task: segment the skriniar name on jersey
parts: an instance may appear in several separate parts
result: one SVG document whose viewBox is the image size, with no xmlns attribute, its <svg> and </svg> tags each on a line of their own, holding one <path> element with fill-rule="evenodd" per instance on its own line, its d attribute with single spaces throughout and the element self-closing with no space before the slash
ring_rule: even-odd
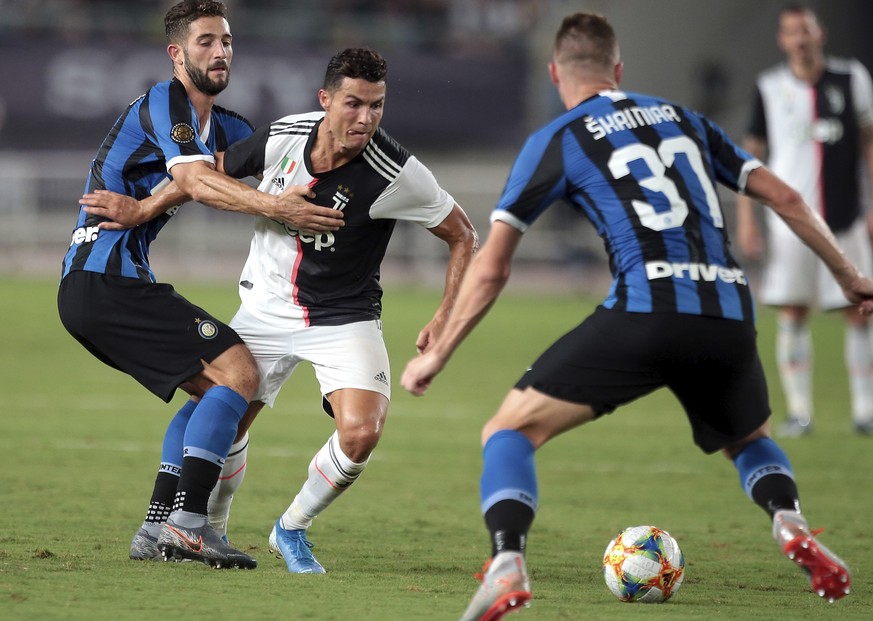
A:
<svg viewBox="0 0 873 621">
<path fill-rule="evenodd" d="M 603 306 L 631 312 L 675 312 L 754 321 L 754 307 L 747 279 L 731 254 L 723 214 L 716 192 L 716 181 L 736 191 L 743 191 L 748 174 L 762 164 L 731 141 L 714 123 L 684 108 L 650 96 L 606 90 L 573 108 L 530 136 L 514 164 L 503 193 L 491 217 L 525 231 L 550 205 L 561 200 L 589 218 L 605 243 L 614 280 Z"/>
<path fill-rule="evenodd" d="M 181 82 L 175 79 L 154 85 L 148 92 L 132 102 L 115 123 L 92 162 L 86 185 L 86 194 L 103 188 L 141 200 L 156 192 L 171 180 L 170 169 L 175 164 L 202 160 L 215 163 L 214 152 L 225 150 L 231 143 L 250 136 L 254 127 L 242 116 L 215 105 L 204 127 L 200 127 L 197 115 Z M 71 237 L 71 244 L 63 262 L 63 276 L 76 269 L 156 281 L 148 262 L 149 246 L 176 210 L 172 209 L 148 222 L 131 229 L 120 231 L 99 230 L 98 225 L 104 218 L 89 215 L 80 208 L 76 225 Z"/>
</svg>

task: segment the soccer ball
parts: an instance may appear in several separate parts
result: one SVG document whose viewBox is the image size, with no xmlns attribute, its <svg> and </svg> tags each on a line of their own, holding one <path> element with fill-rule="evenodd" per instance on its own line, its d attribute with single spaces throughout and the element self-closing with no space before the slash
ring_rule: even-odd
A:
<svg viewBox="0 0 873 621">
<path fill-rule="evenodd" d="M 681 586 L 684 576 L 684 556 L 674 538 L 667 532 L 653 526 L 635 526 L 623 530 L 608 544 L 603 557 L 603 572 L 606 583 L 611 592 L 620 600 L 626 602 L 660 603 L 669 599 Z"/>
</svg>

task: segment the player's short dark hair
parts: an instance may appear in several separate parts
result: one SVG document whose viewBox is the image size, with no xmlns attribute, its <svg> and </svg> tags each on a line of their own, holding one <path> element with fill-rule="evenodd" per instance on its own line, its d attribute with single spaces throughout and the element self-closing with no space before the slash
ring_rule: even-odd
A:
<svg viewBox="0 0 873 621">
<path fill-rule="evenodd" d="M 564 18 L 556 34 L 554 45 L 555 58 L 557 62 L 589 65 L 598 68 L 611 69 L 617 60 L 618 45 L 616 36 L 612 27 L 604 16 L 592 13 L 575 13 Z"/>
<path fill-rule="evenodd" d="M 790 2 L 785 4 L 784 4 L 780 10 L 780 16 L 787 14 L 800 14 L 805 13 L 810 14 L 818 20 L 816 13 L 810 6 L 800 2 Z"/>
<path fill-rule="evenodd" d="M 348 48 L 334 55 L 328 64 L 325 76 L 323 88 L 330 93 L 338 89 L 344 78 L 361 79 L 374 83 L 387 80 L 387 62 L 378 52 L 365 48 Z"/>
<path fill-rule="evenodd" d="M 183 43 L 187 35 L 191 22 L 203 17 L 213 17 L 217 16 L 227 18 L 227 8 L 224 3 L 212 0 L 183 0 L 169 9 L 164 18 L 165 31 L 168 42 L 175 43 Z"/>
</svg>

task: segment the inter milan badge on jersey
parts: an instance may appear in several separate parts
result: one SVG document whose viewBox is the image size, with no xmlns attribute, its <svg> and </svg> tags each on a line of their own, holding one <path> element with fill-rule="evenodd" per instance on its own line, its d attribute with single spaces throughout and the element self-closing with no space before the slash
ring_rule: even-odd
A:
<svg viewBox="0 0 873 621">
<path fill-rule="evenodd" d="M 182 144 L 190 142 L 194 139 L 195 135 L 193 127 L 186 123 L 176 123 L 171 130 L 170 135 L 173 141 Z"/>
<path fill-rule="evenodd" d="M 215 323 L 209 320 L 202 320 L 198 318 L 195 321 L 198 327 L 198 332 L 201 337 L 207 340 L 213 339 L 218 334 L 218 329 Z"/>
</svg>

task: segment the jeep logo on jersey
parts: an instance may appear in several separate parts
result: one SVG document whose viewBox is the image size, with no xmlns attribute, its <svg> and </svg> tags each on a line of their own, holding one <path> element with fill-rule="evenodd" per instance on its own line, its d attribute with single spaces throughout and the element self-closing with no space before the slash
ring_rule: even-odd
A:
<svg viewBox="0 0 873 621">
<path fill-rule="evenodd" d="M 78 228 L 73 232 L 70 246 L 88 242 L 92 242 L 96 240 L 99 234 L 99 228 L 96 226 L 91 226 L 87 227 L 82 227 Z"/>
<path fill-rule="evenodd" d="M 650 261 L 645 264 L 647 278 L 651 280 L 669 277 L 688 278 L 694 281 L 702 281 L 713 282 L 717 279 L 727 283 L 748 284 L 742 269 L 698 263 L 672 263 L 665 261 Z"/>
<path fill-rule="evenodd" d="M 308 233 L 299 231 L 283 223 L 283 228 L 288 235 L 292 237 L 298 237 L 301 243 L 313 244 L 316 251 L 320 251 L 325 248 L 329 248 L 332 253 L 336 249 L 332 248 L 335 241 L 335 237 L 331 232 L 317 233 Z"/>
<path fill-rule="evenodd" d="M 835 144 L 843 137 L 844 129 L 842 122 L 839 118 L 821 118 L 815 120 L 812 124 L 809 129 L 812 139 L 816 142 L 826 144 Z"/>
<path fill-rule="evenodd" d="M 182 144 L 190 142 L 194 139 L 195 135 L 193 127 L 186 123 L 179 123 L 174 125 L 170 132 L 170 136 L 174 142 Z"/>
</svg>

